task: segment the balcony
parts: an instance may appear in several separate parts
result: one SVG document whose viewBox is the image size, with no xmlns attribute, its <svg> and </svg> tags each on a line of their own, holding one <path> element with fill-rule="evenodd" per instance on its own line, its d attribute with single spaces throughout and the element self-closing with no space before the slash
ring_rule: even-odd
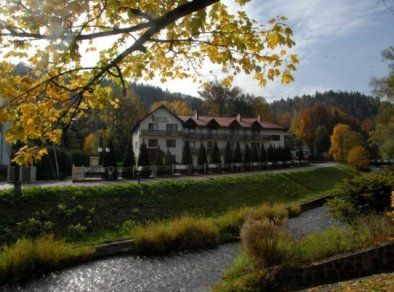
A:
<svg viewBox="0 0 394 292">
<path fill-rule="evenodd" d="M 227 140 L 234 141 L 256 141 L 267 140 L 266 137 L 260 134 L 242 134 L 220 133 L 207 133 L 209 132 L 201 133 L 195 133 L 179 131 L 155 130 L 157 131 L 145 130 L 141 130 L 141 136 L 156 137 L 179 137 L 191 139 L 202 140 L 222 140 L 229 141 Z"/>
</svg>

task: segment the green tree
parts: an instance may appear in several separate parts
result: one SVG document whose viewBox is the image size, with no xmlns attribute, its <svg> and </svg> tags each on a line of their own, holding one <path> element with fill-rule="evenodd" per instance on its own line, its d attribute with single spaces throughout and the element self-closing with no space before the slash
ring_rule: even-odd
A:
<svg viewBox="0 0 394 292">
<path fill-rule="evenodd" d="M 221 162 L 221 155 L 217 142 L 215 141 L 212 149 L 210 159 L 210 163 L 215 164 L 220 164 Z"/>
<path fill-rule="evenodd" d="M 181 163 L 185 165 L 188 164 L 193 164 L 192 156 L 191 154 L 190 147 L 188 142 L 185 142 L 183 148 L 182 154 L 182 158 Z"/>
<path fill-rule="evenodd" d="M 236 163 L 241 163 L 242 161 L 242 153 L 241 151 L 239 142 L 237 142 L 236 145 L 235 149 L 234 154 L 233 162 Z"/>
<path fill-rule="evenodd" d="M 207 163 L 208 162 L 207 159 L 207 155 L 205 147 L 203 143 L 201 141 L 198 155 L 198 159 L 197 164 L 199 165 L 203 165 Z"/>
<path fill-rule="evenodd" d="M 321 159 L 324 153 L 329 151 L 330 143 L 330 137 L 329 132 L 326 126 L 324 125 L 320 125 L 316 128 L 315 133 L 315 137 L 314 141 L 315 153 L 317 157 L 317 158 Z"/>
<path fill-rule="evenodd" d="M 381 78 L 373 78 L 371 81 L 371 86 L 373 86 L 373 91 L 375 95 L 381 98 L 385 98 L 389 100 L 394 100 L 394 46 L 391 46 L 382 51 L 382 55 L 383 59 L 389 63 L 389 72 L 388 76 Z"/>
<path fill-rule="evenodd" d="M 113 172 L 110 176 L 111 179 L 117 179 L 118 175 L 117 166 L 117 162 L 115 150 L 114 145 L 112 139 L 109 139 L 107 147 L 104 152 L 105 153 L 104 158 L 104 162 L 103 166 L 106 167 L 112 167 Z M 106 176 L 110 175 L 109 174 L 109 169 L 106 169 Z M 107 148 L 110 151 L 108 152 L 107 153 Z"/>
<path fill-rule="evenodd" d="M 227 142 L 226 144 L 224 156 L 224 164 L 231 164 L 233 160 L 233 155 L 232 150 L 230 144 L 230 142 Z"/>
<path fill-rule="evenodd" d="M 252 144 L 251 153 L 251 158 L 252 162 L 259 162 L 259 158 L 258 149 L 257 145 L 254 143 Z"/>
<path fill-rule="evenodd" d="M 140 146 L 138 160 L 138 166 L 148 166 L 149 164 L 149 157 L 147 147 L 145 142 L 143 141 L 141 145 Z"/>
</svg>

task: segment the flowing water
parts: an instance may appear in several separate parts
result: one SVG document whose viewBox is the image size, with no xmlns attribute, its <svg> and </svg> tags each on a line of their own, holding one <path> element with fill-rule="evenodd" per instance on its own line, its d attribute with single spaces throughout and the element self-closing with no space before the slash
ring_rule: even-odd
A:
<svg viewBox="0 0 394 292">
<path fill-rule="evenodd" d="M 219 246 L 215 249 L 185 253 L 178 253 L 164 257 L 152 257 L 120 256 L 92 262 L 82 265 L 45 275 L 38 279 L 33 279 L 19 286 L 7 287 L 5 291 L 130 291 L 207 291 L 210 287 L 220 280 L 222 274 L 233 262 L 239 251 L 239 243 L 232 243 Z M 337 223 L 327 216 L 327 207 L 320 207 L 305 212 L 297 218 L 290 219 L 288 223 L 290 232 L 296 236 L 301 236 L 309 233 L 321 231 Z"/>
</svg>

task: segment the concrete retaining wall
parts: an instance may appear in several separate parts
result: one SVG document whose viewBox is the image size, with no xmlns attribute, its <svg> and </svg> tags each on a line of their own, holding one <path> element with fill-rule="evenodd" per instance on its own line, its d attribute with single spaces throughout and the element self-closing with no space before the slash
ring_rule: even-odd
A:
<svg viewBox="0 0 394 292">
<path fill-rule="evenodd" d="M 373 274 L 385 272 L 392 272 L 394 269 L 394 242 L 387 242 L 375 247 L 365 249 L 339 256 L 335 256 L 313 264 L 301 266 L 293 269 L 281 272 L 278 277 L 281 281 L 288 283 L 291 287 L 303 288 L 342 281 L 367 276 Z"/>
</svg>

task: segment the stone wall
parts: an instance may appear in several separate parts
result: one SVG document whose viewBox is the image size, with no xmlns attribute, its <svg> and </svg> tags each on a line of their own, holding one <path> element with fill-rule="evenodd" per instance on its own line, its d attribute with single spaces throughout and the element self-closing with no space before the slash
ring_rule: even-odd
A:
<svg viewBox="0 0 394 292">
<path fill-rule="evenodd" d="M 319 262 L 309 265 L 301 266 L 291 270 L 283 271 L 277 278 L 284 281 L 293 287 L 303 288 L 342 281 L 367 276 L 373 274 L 385 272 L 392 272 L 394 269 L 394 242 L 388 242 L 375 247 L 370 248 L 339 256 L 335 256 Z"/>
</svg>

